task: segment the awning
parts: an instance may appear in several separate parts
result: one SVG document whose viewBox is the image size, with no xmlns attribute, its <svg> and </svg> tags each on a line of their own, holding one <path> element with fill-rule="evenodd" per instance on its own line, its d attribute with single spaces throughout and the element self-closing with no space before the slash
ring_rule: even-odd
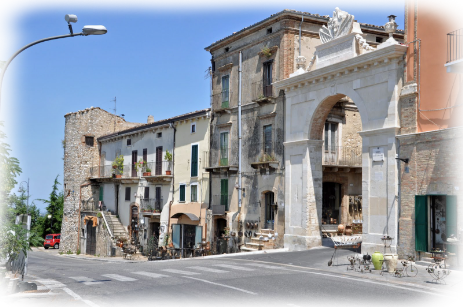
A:
<svg viewBox="0 0 463 307">
<path fill-rule="evenodd" d="M 182 215 L 186 215 L 187 216 L 191 219 L 189 220 L 195 221 L 199 221 L 199 217 L 194 214 L 190 213 L 176 213 L 170 217 L 173 218 L 178 218 Z"/>
</svg>

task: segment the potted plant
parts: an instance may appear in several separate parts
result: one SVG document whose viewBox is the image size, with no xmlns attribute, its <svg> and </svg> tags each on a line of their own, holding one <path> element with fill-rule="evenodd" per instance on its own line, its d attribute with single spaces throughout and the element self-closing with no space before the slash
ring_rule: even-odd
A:
<svg viewBox="0 0 463 307">
<path fill-rule="evenodd" d="M 143 161 L 143 176 L 151 176 L 151 170 L 148 166 L 148 165 L 147 161 Z"/>
<path fill-rule="evenodd" d="M 124 165 L 124 156 L 122 155 L 120 155 L 116 157 L 112 164 L 113 170 L 113 177 L 117 178 L 121 178 L 123 173 Z"/>
<path fill-rule="evenodd" d="M 165 158 L 164 156 L 165 161 L 169 162 L 167 164 L 166 175 L 171 175 L 171 166 L 173 158 L 172 154 L 167 150 L 166 149 Z"/>
</svg>

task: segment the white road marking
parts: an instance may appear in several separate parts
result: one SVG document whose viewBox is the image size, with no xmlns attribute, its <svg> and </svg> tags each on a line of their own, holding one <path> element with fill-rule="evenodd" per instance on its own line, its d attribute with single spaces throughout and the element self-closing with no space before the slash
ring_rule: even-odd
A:
<svg viewBox="0 0 463 307">
<path fill-rule="evenodd" d="M 212 265 L 214 266 L 226 268 L 238 270 L 245 271 L 254 271 L 254 269 L 246 267 L 234 266 L 235 265 L 221 264 L 215 264 L 217 265 Z"/>
<path fill-rule="evenodd" d="M 83 276 L 79 276 L 75 277 L 68 277 L 82 283 L 86 285 L 89 285 L 102 284 L 102 282 L 99 282 L 91 278 L 90 278 Z"/>
<path fill-rule="evenodd" d="M 42 284 L 47 288 L 49 289 L 64 288 L 65 286 L 64 284 L 55 280 L 49 279 L 42 279 L 38 280 L 34 280 Z"/>
<path fill-rule="evenodd" d="M 101 276 L 103 276 L 106 277 L 120 281 L 136 281 L 137 279 L 116 274 L 105 274 Z"/>
<path fill-rule="evenodd" d="M 224 287 L 232 289 L 246 293 L 254 295 L 256 295 L 258 294 L 247 290 L 246 290 L 231 286 L 217 283 L 201 279 L 187 276 L 182 276 L 185 278 L 191 279 L 199 281 L 206 283 L 212 284 L 218 286 Z"/>
<path fill-rule="evenodd" d="M 228 273 L 228 271 L 221 270 L 210 268 L 198 266 L 194 266 L 192 267 L 186 267 L 189 269 L 193 269 L 207 272 L 220 273 Z"/>
<path fill-rule="evenodd" d="M 272 266 L 263 264 L 253 263 L 245 263 L 245 265 L 248 265 L 258 267 L 269 269 L 282 270 L 286 270 L 288 269 L 276 266 Z"/>
<path fill-rule="evenodd" d="M 185 271 L 174 269 L 163 269 L 165 270 L 161 270 L 167 272 L 180 274 L 187 275 L 198 275 L 201 273 L 193 272 Z"/>
<path fill-rule="evenodd" d="M 71 296 L 76 300 L 82 301 L 83 302 L 88 305 L 92 307 L 98 307 L 100 306 L 88 300 L 84 300 L 77 294 L 68 288 L 64 287 L 66 288 L 63 288 L 64 291 Z"/>
<path fill-rule="evenodd" d="M 153 278 L 164 278 L 169 277 L 171 276 L 159 274 L 150 272 L 139 271 L 141 272 L 132 272 L 135 274 L 146 276 Z"/>
</svg>

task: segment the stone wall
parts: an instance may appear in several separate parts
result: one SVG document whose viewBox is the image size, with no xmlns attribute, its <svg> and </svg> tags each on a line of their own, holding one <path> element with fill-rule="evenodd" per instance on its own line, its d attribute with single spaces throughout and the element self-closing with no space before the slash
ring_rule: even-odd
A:
<svg viewBox="0 0 463 307">
<path fill-rule="evenodd" d="M 406 255 L 415 255 L 415 195 L 430 195 L 434 194 L 457 195 L 458 219 L 457 217 L 458 229 L 463 226 L 463 190 L 460 186 L 463 182 L 463 167 L 460 160 L 463 140 L 463 128 L 451 128 L 431 132 L 419 133 L 398 136 L 400 146 L 399 157 L 410 159 L 409 163 L 400 162 L 400 205 L 398 254 L 401 259 Z M 405 166 L 408 166 L 409 172 L 405 172 Z"/>
<path fill-rule="evenodd" d="M 80 206 L 81 200 L 87 200 L 92 197 L 92 190 L 88 180 L 90 168 L 99 165 L 99 149 L 97 141 L 98 137 L 111 133 L 138 125 L 137 123 L 128 123 L 122 118 L 101 109 L 92 107 L 81 111 L 65 114 L 65 135 L 64 139 L 65 143 L 64 156 L 64 181 L 63 185 L 65 198 L 64 203 L 60 250 L 63 251 L 77 251 L 79 244 L 79 232 Z M 93 137 L 93 145 L 87 145 L 85 137 Z"/>
</svg>

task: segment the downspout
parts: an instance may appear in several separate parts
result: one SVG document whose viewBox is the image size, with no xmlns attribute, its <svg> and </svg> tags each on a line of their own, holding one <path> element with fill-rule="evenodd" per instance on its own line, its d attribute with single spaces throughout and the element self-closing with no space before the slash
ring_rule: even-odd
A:
<svg viewBox="0 0 463 307">
<path fill-rule="evenodd" d="M 242 51 L 240 51 L 239 54 L 239 78 L 238 101 L 238 138 L 239 142 L 238 147 L 238 162 L 239 166 L 238 173 L 238 213 L 240 213 L 242 204 L 242 170 L 241 166 L 242 158 L 241 160 L 242 150 L 242 140 L 241 117 L 241 111 L 242 113 L 241 107 L 242 85 Z"/>
<path fill-rule="evenodd" d="M 171 191 L 172 195 L 172 198 L 169 204 L 168 217 L 167 233 L 169 233 L 170 225 L 171 211 L 171 207 L 173 203 L 174 197 L 175 177 L 174 167 L 175 163 L 175 150 L 176 132 L 176 128 L 174 127 L 174 123 L 173 121 L 169 123 L 170 129 L 171 127 L 174 131 L 173 139 L 172 158 L 172 168 L 173 166 L 172 175 L 172 187 Z"/>
</svg>

